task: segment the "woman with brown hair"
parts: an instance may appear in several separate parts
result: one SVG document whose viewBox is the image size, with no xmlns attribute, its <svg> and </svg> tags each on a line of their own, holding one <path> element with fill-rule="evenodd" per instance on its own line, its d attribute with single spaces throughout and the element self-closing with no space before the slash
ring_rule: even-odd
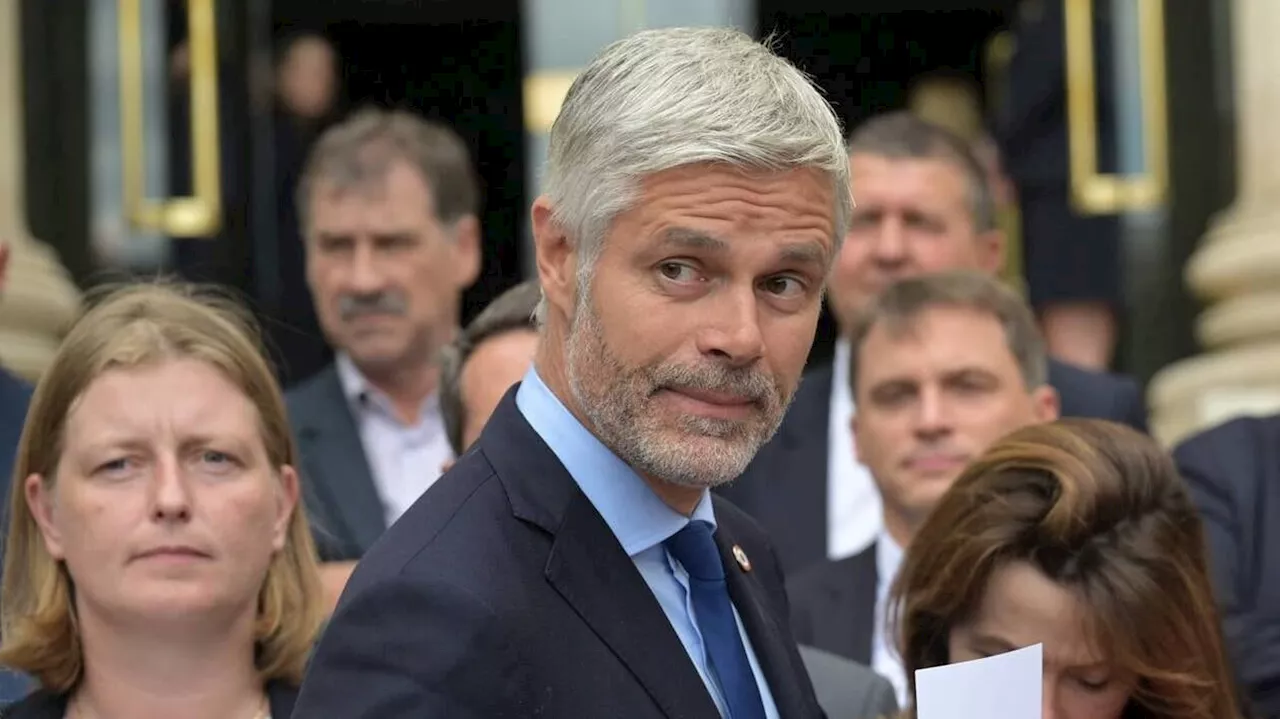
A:
<svg viewBox="0 0 1280 719">
<path fill-rule="evenodd" d="M 1021 429 L 994 445 L 955 482 L 910 545 L 893 591 L 900 650 L 913 695 L 915 670 L 988 656 L 1039 643 L 1044 645 L 1044 717 L 1063 719 L 1238 719 L 1241 715 L 1225 653 L 1209 577 L 1200 522 L 1170 459 L 1148 438 L 1122 426 L 1095 420 L 1065 420 Z"/>
<path fill-rule="evenodd" d="M 299 500 L 296 460 L 280 391 L 258 345 L 253 327 L 234 305 L 176 287 L 145 285 L 118 290 L 91 308 L 72 329 L 36 389 L 21 439 L 9 501 L 10 518 L 0 598 L 0 663 L 34 676 L 41 688 L 3 713 L 5 719 L 223 719 L 288 718 L 323 613 L 314 546 Z"/>
</svg>

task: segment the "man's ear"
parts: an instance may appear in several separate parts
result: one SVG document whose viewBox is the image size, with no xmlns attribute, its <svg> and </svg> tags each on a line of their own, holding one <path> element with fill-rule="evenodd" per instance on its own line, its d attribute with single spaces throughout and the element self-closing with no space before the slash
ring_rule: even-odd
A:
<svg viewBox="0 0 1280 719">
<path fill-rule="evenodd" d="M 1060 397 L 1057 391 L 1052 386 L 1045 384 L 1033 390 L 1032 395 L 1034 416 L 1038 422 L 1051 422 L 1057 420 L 1060 415 Z"/>
<path fill-rule="evenodd" d="M 979 234 L 975 239 L 978 244 L 978 260 L 982 270 L 992 275 L 997 275 L 1004 271 L 1007 260 L 1006 254 L 1007 248 L 1007 240 L 1004 232 L 998 229 L 993 229 Z"/>
<path fill-rule="evenodd" d="M 553 205 L 545 195 L 537 198 L 532 205 L 531 221 L 537 268 L 539 279 L 546 302 L 567 316 L 571 316 L 577 289 L 577 252 L 567 233 L 555 219 Z"/>
<path fill-rule="evenodd" d="M 459 289 L 467 289 L 475 283 L 481 270 L 482 260 L 481 244 L 482 234 L 479 219 L 473 215 L 466 215 L 455 222 L 453 229 L 455 278 Z"/>
</svg>

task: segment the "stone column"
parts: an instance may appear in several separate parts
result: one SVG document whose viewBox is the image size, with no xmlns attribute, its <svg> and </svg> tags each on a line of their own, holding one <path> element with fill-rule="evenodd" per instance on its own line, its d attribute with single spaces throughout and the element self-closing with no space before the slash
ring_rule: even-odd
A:
<svg viewBox="0 0 1280 719">
<path fill-rule="evenodd" d="M 1150 389 L 1153 431 L 1159 439 L 1171 444 L 1194 432 L 1238 415 L 1280 412 L 1280 138 L 1273 127 L 1280 113 L 1280 47 L 1272 36 L 1280 24 L 1280 3 L 1275 0 L 1233 0 L 1233 41 L 1239 175 L 1237 200 L 1215 220 L 1185 269 L 1189 286 L 1210 305 L 1197 322 L 1197 336 L 1206 352 L 1170 366 L 1154 377 Z"/>
<path fill-rule="evenodd" d="M 66 327 L 76 314 L 80 303 L 79 292 L 51 248 L 31 236 L 26 221 L 24 183 L 24 156 L 22 104 L 21 32 L 18 0 L 0 0 L 0 241 L 7 242 L 10 248 L 10 259 L 0 301 L 0 364 L 14 372 L 34 380 L 49 363 Z"/>
<path fill-rule="evenodd" d="M 542 171 L 546 156 L 549 131 L 565 95 L 575 76 L 606 45 L 642 29 L 681 26 L 732 26 L 755 35 L 755 0 L 536 0 L 522 0 L 522 14 L 527 32 L 526 76 L 524 80 L 524 96 L 529 198 L 535 197 L 540 190 Z M 524 262 L 527 277 L 535 274 L 533 252 L 526 222 Z"/>
</svg>

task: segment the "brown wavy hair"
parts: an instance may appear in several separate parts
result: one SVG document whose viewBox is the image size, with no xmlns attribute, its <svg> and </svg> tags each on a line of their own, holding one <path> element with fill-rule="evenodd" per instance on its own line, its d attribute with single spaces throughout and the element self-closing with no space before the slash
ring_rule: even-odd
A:
<svg viewBox="0 0 1280 719">
<path fill-rule="evenodd" d="M 211 290 L 175 283 L 131 285 L 108 291 L 73 326 L 37 386 L 22 432 L 9 495 L 9 523 L 0 596 L 0 663 L 32 675 L 50 692 L 67 692 L 76 687 L 83 673 L 83 660 L 73 601 L 74 583 L 66 568 L 46 550 L 24 488 L 26 478 L 35 473 L 55 482 L 67 414 L 94 380 L 110 368 L 139 366 L 171 359 L 198 359 L 218 369 L 251 400 L 257 409 L 263 441 L 272 467 L 298 464 L 281 392 L 263 352 L 255 323 L 236 302 Z M 298 685 L 324 615 L 315 548 L 301 502 L 290 518 L 285 546 L 271 561 L 260 594 L 256 633 L 256 665 L 261 678 Z"/>
<path fill-rule="evenodd" d="M 1200 520 L 1169 457 L 1149 438 L 1123 426 L 1098 420 L 1066 419 L 1021 429 L 997 443 L 968 468 L 945 495 L 911 543 L 892 592 L 900 652 L 913 696 L 916 670 L 949 663 L 948 640 L 951 630 L 975 612 L 994 571 L 1009 562 L 1026 561 L 1058 584 L 1075 592 L 1091 610 L 1089 631 L 1097 645 L 1116 666 L 1133 672 L 1140 679 L 1124 716 L 1157 719 L 1239 719 L 1240 714 L 1207 568 L 1206 547 Z"/>
</svg>

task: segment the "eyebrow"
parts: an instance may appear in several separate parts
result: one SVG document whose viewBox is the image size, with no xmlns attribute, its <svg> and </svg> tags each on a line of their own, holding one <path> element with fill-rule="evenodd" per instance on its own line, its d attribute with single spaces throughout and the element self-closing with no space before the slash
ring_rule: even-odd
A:
<svg viewBox="0 0 1280 719">
<path fill-rule="evenodd" d="M 686 249 L 723 253 L 729 251 L 729 243 L 720 238 L 705 232 L 688 228 L 675 227 L 665 230 L 662 234 L 662 244 Z M 786 244 L 782 249 L 780 260 L 787 263 L 808 264 L 826 267 L 829 252 L 817 241 L 803 241 Z"/>
<path fill-rule="evenodd" d="M 974 633 L 970 644 L 976 648 L 980 647 L 986 650 L 992 650 L 996 653 L 1005 653 L 1018 649 L 1010 642 L 994 635 L 979 633 Z"/>
</svg>

